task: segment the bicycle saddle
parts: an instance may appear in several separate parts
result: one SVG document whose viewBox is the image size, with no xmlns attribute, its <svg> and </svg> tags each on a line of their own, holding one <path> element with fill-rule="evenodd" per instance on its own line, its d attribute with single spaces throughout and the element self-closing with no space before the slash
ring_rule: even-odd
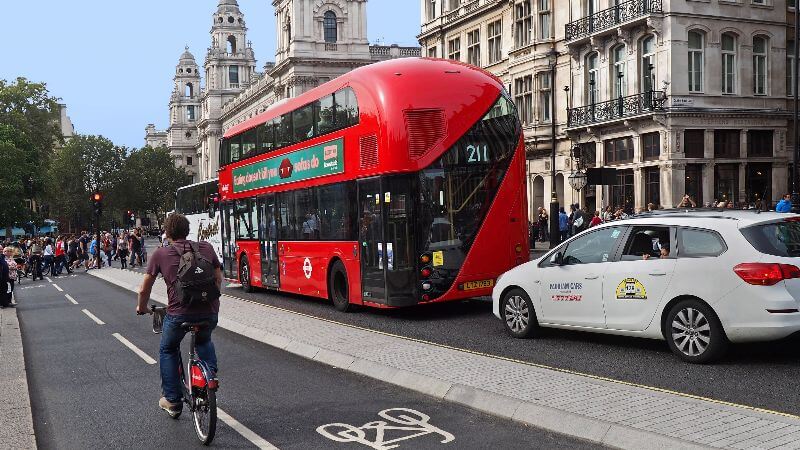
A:
<svg viewBox="0 0 800 450">
<path fill-rule="evenodd" d="M 199 331 L 209 326 L 209 322 L 207 321 L 203 321 L 201 322 L 184 322 L 181 324 L 181 328 L 186 332 L 190 331 L 195 328 Z"/>
</svg>

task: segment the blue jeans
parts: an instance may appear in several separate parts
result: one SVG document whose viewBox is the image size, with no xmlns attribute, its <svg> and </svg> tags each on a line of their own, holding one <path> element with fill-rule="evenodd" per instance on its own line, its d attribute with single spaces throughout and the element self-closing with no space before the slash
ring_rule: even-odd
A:
<svg viewBox="0 0 800 450">
<path fill-rule="evenodd" d="M 182 322 L 191 322 L 210 321 L 210 326 L 198 332 L 195 341 L 198 357 L 207 363 L 212 371 L 217 372 L 217 362 L 214 345 L 211 339 L 212 330 L 217 326 L 218 314 L 202 315 L 172 315 L 168 314 L 164 317 L 160 347 L 160 369 L 162 384 L 162 392 L 165 398 L 172 403 L 180 403 L 183 397 L 182 382 L 178 370 L 181 363 L 180 344 L 186 333 L 181 327 Z"/>
</svg>

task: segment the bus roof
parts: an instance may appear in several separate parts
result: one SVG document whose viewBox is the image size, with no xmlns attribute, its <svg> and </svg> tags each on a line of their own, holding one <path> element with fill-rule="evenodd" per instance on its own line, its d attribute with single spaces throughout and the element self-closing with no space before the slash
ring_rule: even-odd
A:
<svg viewBox="0 0 800 450">
<path fill-rule="evenodd" d="M 218 182 L 218 178 L 214 178 L 212 179 L 206 180 L 191 184 L 182 186 L 178 188 L 178 191 L 189 188 L 205 184 L 212 183 L 216 183 Z"/>
</svg>

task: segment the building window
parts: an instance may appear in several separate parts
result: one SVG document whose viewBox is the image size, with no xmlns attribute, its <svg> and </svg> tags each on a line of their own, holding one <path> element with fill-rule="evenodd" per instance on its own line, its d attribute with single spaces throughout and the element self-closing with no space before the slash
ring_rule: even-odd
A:
<svg viewBox="0 0 800 450">
<path fill-rule="evenodd" d="M 788 41 L 786 47 L 787 60 L 786 61 L 786 90 L 787 96 L 793 96 L 796 83 L 794 56 L 794 41 Z"/>
<path fill-rule="evenodd" d="M 656 62 L 655 57 L 655 40 L 654 36 L 648 36 L 641 41 L 641 65 L 640 69 L 642 92 L 650 92 L 655 89 L 655 72 L 656 74 L 655 66 Z"/>
<path fill-rule="evenodd" d="M 489 64 L 493 64 L 499 62 L 502 58 L 502 21 L 498 20 L 489 24 L 487 28 L 489 60 Z"/>
<path fill-rule="evenodd" d="M 627 169 L 625 170 L 617 170 L 616 177 L 616 183 L 611 186 L 611 195 L 614 208 L 615 207 L 623 207 L 626 212 L 631 213 L 633 212 L 634 202 L 634 175 L 632 169 Z"/>
<path fill-rule="evenodd" d="M 641 135 L 641 141 L 643 149 L 644 160 L 658 160 L 660 153 L 660 132 L 654 132 L 652 133 L 648 133 Z"/>
<path fill-rule="evenodd" d="M 705 154 L 705 130 L 699 129 L 688 129 L 684 131 L 684 152 L 686 158 L 704 158 Z"/>
<path fill-rule="evenodd" d="M 448 59 L 459 61 L 460 59 L 460 37 L 448 41 Z"/>
<path fill-rule="evenodd" d="M 722 64 L 722 94 L 734 94 L 736 90 L 736 37 L 729 33 L 724 33 L 721 38 Z"/>
<path fill-rule="evenodd" d="M 754 74 L 753 79 L 753 91 L 754 95 L 767 95 L 767 73 L 768 61 L 767 57 L 768 45 L 768 39 L 762 36 L 757 36 L 753 38 L 753 70 Z"/>
<path fill-rule="evenodd" d="M 773 157 L 773 130 L 749 130 L 747 133 L 747 157 Z"/>
<path fill-rule="evenodd" d="M 193 105 L 188 105 L 186 111 L 186 115 L 187 121 L 194 121 L 196 120 L 195 111 L 195 106 Z"/>
<path fill-rule="evenodd" d="M 327 43 L 336 43 L 338 39 L 337 26 L 337 21 L 336 14 L 332 11 L 329 10 L 324 13 L 323 25 L 324 35 L 324 41 Z"/>
<path fill-rule="evenodd" d="M 477 29 L 467 33 L 467 62 L 475 66 L 479 67 L 481 66 L 480 59 L 480 29 Z"/>
<path fill-rule="evenodd" d="M 448 5 L 449 12 L 450 11 L 452 11 L 458 8 L 459 6 L 460 0 L 449 0 Z"/>
<path fill-rule="evenodd" d="M 625 96 L 627 92 L 626 77 L 626 47 L 623 45 L 619 45 L 612 50 L 612 66 L 610 75 L 612 83 L 612 92 L 611 98 L 614 99 Z"/>
<path fill-rule="evenodd" d="M 229 66 L 229 84 L 230 88 L 239 88 L 239 67 L 237 66 Z"/>
<path fill-rule="evenodd" d="M 539 21 L 539 38 L 544 40 L 551 38 L 550 11 L 550 4 L 551 0 L 539 0 L 539 7 L 538 11 Z"/>
<path fill-rule="evenodd" d="M 230 54 L 236 54 L 237 52 L 237 44 L 236 39 L 233 35 L 227 37 L 227 52 Z"/>
<path fill-rule="evenodd" d="M 699 164 L 687 164 L 685 170 L 685 181 L 684 194 L 687 195 L 699 205 L 703 205 L 702 176 L 703 165 Z"/>
<path fill-rule="evenodd" d="M 629 137 L 614 139 L 604 141 L 604 148 L 605 164 L 621 164 L 633 162 L 633 139 Z"/>
<path fill-rule="evenodd" d="M 653 205 L 660 206 L 660 167 L 648 167 L 643 170 L 643 175 L 645 186 L 645 203 L 648 204 L 652 203 Z"/>
<path fill-rule="evenodd" d="M 598 62 L 598 53 L 592 53 L 586 57 L 586 66 L 587 70 L 586 75 L 586 83 L 585 90 L 588 103 L 593 105 L 599 101 L 598 92 L 599 73 Z"/>
<path fill-rule="evenodd" d="M 698 31 L 690 31 L 688 34 L 688 62 L 689 92 L 703 92 L 704 86 L 704 34 Z"/>
<path fill-rule="evenodd" d="M 194 96 L 193 87 L 193 83 L 189 82 L 190 83 L 186 83 L 185 88 L 185 96 L 190 98 Z M 187 71 L 189 70 L 188 68 Z"/>
<path fill-rule="evenodd" d="M 519 48 L 530 44 L 532 27 L 531 0 L 526 0 L 515 5 L 515 46 Z"/>
<path fill-rule="evenodd" d="M 745 178 L 745 185 L 746 201 L 759 209 L 772 207 L 771 203 L 772 193 L 771 189 L 772 185 L 772 169 L 770 163 L 748 163 Z M 765 201 L 770 203 L 766 205 L 762 204 Z"/>
<path fill-rule="evenodd" d="M 437 47 L 433 46 L 435 47 L 432 47 L 428 48 L 427 52 L 427 56 L 431 58 L 436 58 L 437 54 Z"/>
<path fill-rule="evenodd" d="M 739 178 L 738 174 L 739 164 L 717 164 L 715 167 L 715 200 L 718 202 L 733 202 L 735 205 L 738 201 L 738 184 Z"/>
<path fill-rule="evenodd" d="M 551 72 L 543 72 L 538 74 L 537 73 L 537 78 L 539 90 L 539 109 L 540 113 L 539 116 L 540 122 L 549 123 L 552 119 L 552 113 L 551 108 L 552 98 L 551 100 L 552 91 Z"/>
<path fill-rule="evenodd" d="M 192 156 L 186 156 L 186 165 L 188 166 L 192 166 L 193 164 L 193 160 Z"/>
<path fill-rule="evenodd" d="M 529 75 L 515 80 L 515 102 L 519 111 L 520 119 L 523 124 L 531 124 L 533 121 L 532 94 L 532 76 Z"/>
<path fill-rule="evenodd" d="M 426 5 L 426 9 L 427 17 L 429 21 L 435 19 L 436 17 L 436 4 L 437 0 L 428 0 Z"/>
<path fill-rule="evenodd" d="M 714 130 L 714 154 L 715 158 L 740 158 L 740 130 Z"/>
</svg>

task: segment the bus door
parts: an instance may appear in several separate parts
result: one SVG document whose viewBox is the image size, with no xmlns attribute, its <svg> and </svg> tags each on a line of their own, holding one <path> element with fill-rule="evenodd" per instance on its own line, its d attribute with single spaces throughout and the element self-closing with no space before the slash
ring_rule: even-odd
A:
<svg viewBox="0 0 800 450">
<path fill-rule="evenodd" d="M 235 218 L 234 211 L 236 203 L 232 201 L 223 203 L 221 208 L 222 232 L 223 274 L 225 278 L 234 279 L 238 279 L 238 265 L 236 260 L 235 223 Z"/>
<path fill-rule="evenodd" d="M 361 260 L 362 297 L 364 301 L 379 303 L 386 303 L 385 264 L 386 247 L 383 237 L 383 203 L 380 177 L 362 180 L 358 180 L 358 201 L 359 205 L 358 214 L 359 237 Z"/>
<path fill-rule="evenodd" d="M 385 220 L 384 238 L 386 249 L 386 280 L 388 304 L 392 306 L 406 306 L 416 304 L 417 300 L 415 280 L 415 265 L 416 259 L 413 228 L 415 224 L 413 213 L 413 207 L 415 203 L 412 199 L 411 192 L 412 177 L 407 175 L 387 177 L 384 181 L 382 202 Z"/>
<path fill-rule="evenodd" d="M 258 198 L 260 251 L 261 255 L 262 282 L 266 287 L 275 288 L 279 287 L 278 253 L 277 250 L 277 220 L 276 211 L 275 194 L 267 194 Z"/>
</svg>

